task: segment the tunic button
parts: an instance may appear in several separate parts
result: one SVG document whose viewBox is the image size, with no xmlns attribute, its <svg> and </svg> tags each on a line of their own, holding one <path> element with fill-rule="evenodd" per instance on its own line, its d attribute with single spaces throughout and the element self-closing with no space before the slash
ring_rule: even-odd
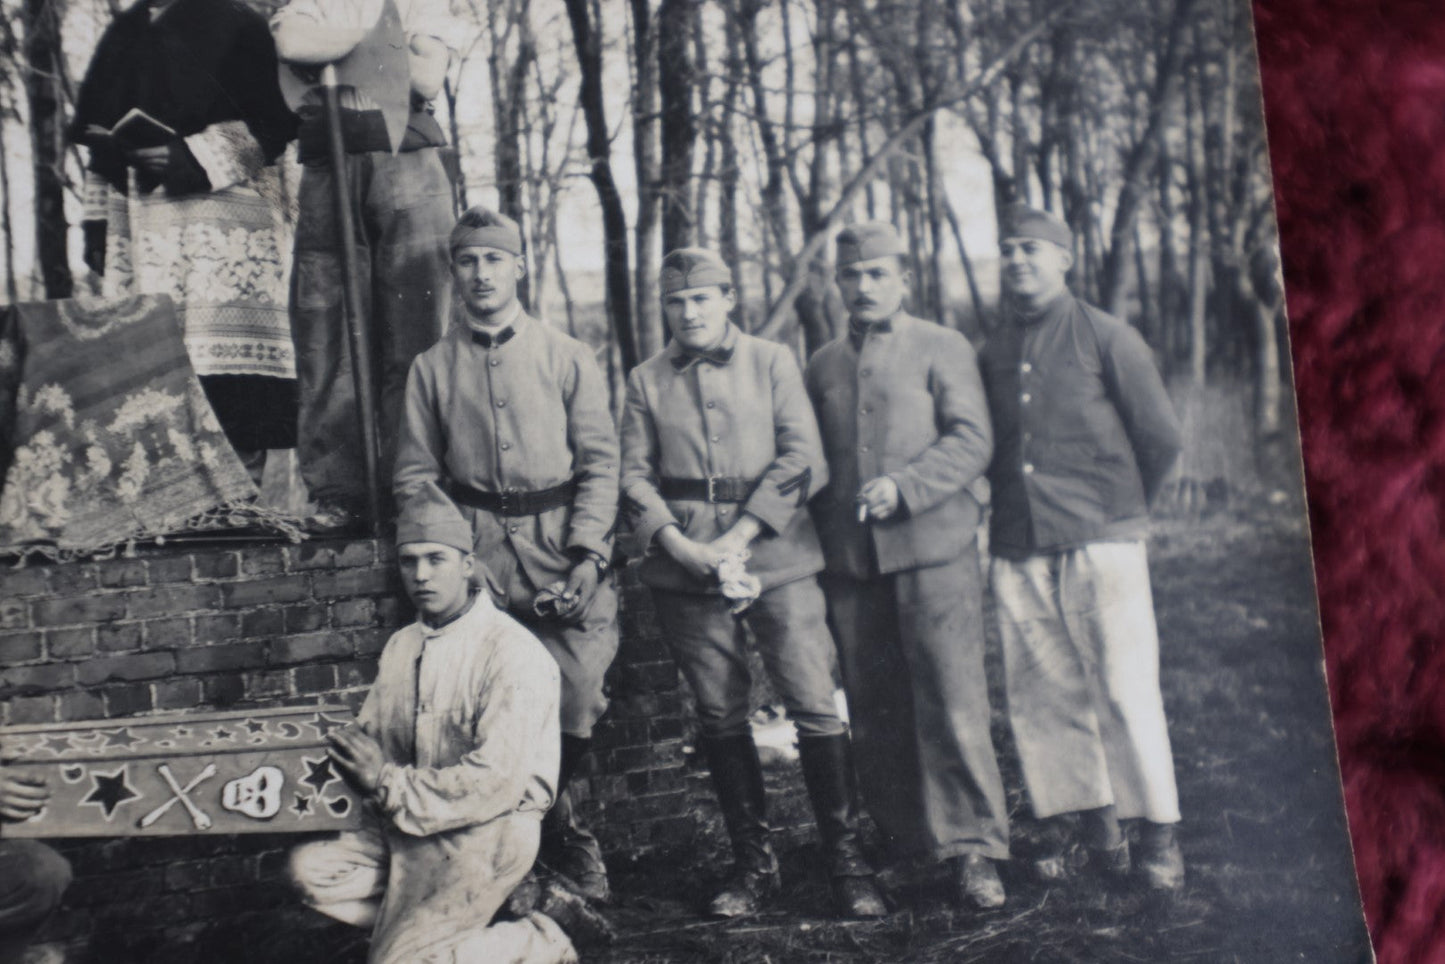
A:
<svg viewBox="0 0 1445 964">
<path fill-rule="evenodd" d="M 504 451 L 508 450 L 510 447 L 510 443 L 506 442 L 502 442 L 500 445 L 500 449 Z"/>
<path fill-rule="evenodd" d="M 707 401 L 705 407 L 711 409 L 715 408 L 715 402 L 711 401 Z"/>
<path fill-rule="evenodd" d="M 1023 440 L 1026 442 L 1031 441 L 1033 437 L 1031 432 L 1023 432 Z"/>
<path fill-rule="evenodd" d="M 518 530 L 518 526 L 514 524 L 508 526 L 508 532 L 515 534 Z"/>
<path fill-rule="evenodd" d="M 860 408 L 860 414 L 865 415 L 869 414 L 872 410 L 868 407 L 864 406 L 864 407 Z"/>
<path fill-rule="evenodd" d="M 712 435 L 710 438 L 711 441 L 715 443 L 720 442 L 720 435 Z"/>
<path fill-rule="evenodd" d="M 500 364 L 500 360 L 496 358 L 491 358 L 489 361 L 489 365 L 492 367 L 496 367 Z"/>
<path fill-rule="evenodd" d="M 507 403 L 505 399 L 500 399 L 496 402 L 497 408 L 505 408 Z"/>
<path fill-rule="evenodd" d="M 860 447 L 860 452 L 864 453 L 868 453 L 870 450 L 869 446 L 865 445 Z"/>
<path fill-rule="evenodd" d="M 1025 474 L 1032 474 L 1034 470 L 1034 466 L 1030 463 L 1023 463 L 1022 469 Z"/>
<path fill-rule="evenodd" d="M 1025 404 L 1029 403 L 1031 400 L 1031 393 L 1023 393 L 1021 396 L 1021 402 Z"/>
<path fill-rule="evenodd" d="M 1021 364 L 1021 371 L 1024 373 L 1028 373 L 1032 371 L 1032 365 L 1026 361 Z"/>
<path fill-rule="evenodd" d="M 871 376 L 871 369 L 868 368 L 864 368 L 859 371 L 860 376 L 865 378 Z"/>
</svg>

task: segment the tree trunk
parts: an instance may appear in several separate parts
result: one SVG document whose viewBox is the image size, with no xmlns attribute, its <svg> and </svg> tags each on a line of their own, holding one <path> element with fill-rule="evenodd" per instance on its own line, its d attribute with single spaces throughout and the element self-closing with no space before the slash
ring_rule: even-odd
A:
<svg viewBox="0 0 1445 964">
<path fill-rule="evenodd" d="M 500 212 L 523 226 L 524 237 L 526 220 L 522 155 L 522 114 L 526 80 L 535 50 L 526 4 L 516 4 L 506 11 L 507 23 L 499 29 L 494 16 L 489 22 L 492 42 L 488 62 L 493 104 L 495 139 L 493 148 L 495 177 Z M 518 298 L 529 306 L 532 302 L 531 277 L 524 277 L 518 285 Z M 507 63 L 507 48 L 515 30 L 515 56 Z"/>
<path fill-rule="evenodd" d="M 629 250 L 626 219 L 621 198 L 610 166 L 610 136 L 604 107 L 600 11 L 594 11 L 588 0 L 565 0 L 581 74 L 580 97 L 587 129 L 587 151 L 590 167 L 590 177 L 597 191 L 602 212 L 605 244 L 606 310 L 610 326 L 617 337 L 623 375 L 629 373 L 639 362 L 637 337 L 631 321 L 631 295 L 629 289 Z"/>
<path fill-rule="evenodd" d="M 638 260 L 633 273 L 636 298 L 635 316 L 642 358 L 650 357 L 664 346 L 666 340 L 658 292 L 661 252 L 659 246 L 660 207 L 657 114 L 658 72 L 655 51 L 658 34 L 648 0 L 631 0 L 634 75 L 632 113 L 634 166 L 637 186 L 637 211 L 633 245 Z"/>
<path fill-rule="evenodd" d="M 8 160 L 8 139 L 4 131 L 11 112 L 0 102 L 0 220 L 4 238 L 4 256 L 6 292 L 7 303 L 13 305 L 19 301 L 14 254 L 15 247 L 11 209 L 11 190 Z"/>
<path fill-rule="evenodd" d="M 694 218 L 691 185 L 696 125 L 691 102 L 691 95 L 694 79 L 689 53 L 693 0 L 662 0 L 657 17 L 657 45 L 658 85 L 661 96 L 661 184 L 663 249 L 667 251 L 694 244 Z"/>
<path fill-rule="evenodd" d="M 744 328 L 747 309 L 745 281 L 741 257 L 741 245 L 738 218 L 738 202 L 740 183 L 739 155 L 733 132 L 743 68 L 739 30 L 733 6 L 728 3 L 725 7 L 725 25 L 727 45 L 727 80 L 722 109 L 714 131 L 719 142 L 721 168 L 719 190 L 719 245 L 721 258 L 731 267 L 736 286 L 737 318 Z"/>
<path fill-rule="evenodd" d="M 1203 385 L 1206 379 L 1207 357 L 1207 305 L 1208 283 L 1207 274 L 1210 247 L 1207 235 L 1207 174 L 1203 143 L 1204 123 L 1202 107 L 1197 96 L 1189 96 L 1186 108 L 1186 146 L 1188 154 L 1189 208 L 1189 223 L 1190 229 L 1188 275 L 1189 301 L 1189 373 L 1194 384 Z"/>
<path fill-rule="evenodd" d="M 50 0 L 24 0 L 22 13 L 24 29 L 25 85 L 29 114 L 34 184 L 33 206 L 36 242 L 36 255 L 47 300 L 67 298 L 73 294 L 73 279 L 68 259 L 68 223 L 65 216 L 63 171 L 65 141 L 61 81 L 60 3 Z"/>
</svg>

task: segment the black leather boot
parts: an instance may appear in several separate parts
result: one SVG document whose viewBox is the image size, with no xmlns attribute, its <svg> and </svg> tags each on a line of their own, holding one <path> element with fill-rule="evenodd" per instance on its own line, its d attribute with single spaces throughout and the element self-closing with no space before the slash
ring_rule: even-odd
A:
<svg viewBox="0 0 1445 964">
<path fill-rule="evenodd" d="M 549 869 L 566 876 L 572 885 L 570 889 L 590 900 L 604 902 L 610 898 L 610 888 L 605 864 L 599 843 L 593 833 L 582 824 L 575 811 L 570 791 L 570 782 L 590 748 L 590 740 L 563 734 L 557 799 L 543 820 L 539 859 Z"/>
<path fill-rule="evenodd" d="M 757 913 L 780 890 L 780 876 L 777 861 L 768 839 L 771 830 L 766 821 L 766 794 L 761 766 L 756 747 L 750 734 L 720 738 L 700 737 L 699 744 L 706 758 L 734 851 L 735 862 L 730 879 L 709 904 L 709 916 L 728 918 Z"/>
<path fill-rule="evenodd" d="M 855 918 L 881 917 L 887 915 L 887 907 L 877 887 L 873 870 L 863 854 L 858 826 L 858 811 L 849 737 L 845 733 L 832 736 L 800 736 L 798 742 L 803 775 L 823 845 L 835 907 L 841 916 Z"/>
</svg>

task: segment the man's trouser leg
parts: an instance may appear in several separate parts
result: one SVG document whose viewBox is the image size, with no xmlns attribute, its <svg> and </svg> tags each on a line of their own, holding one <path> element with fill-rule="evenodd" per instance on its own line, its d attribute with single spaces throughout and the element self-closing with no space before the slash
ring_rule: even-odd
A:
<svg viewBox="0 0 1445 964">
<path fill-rule="evenodd" d="M 347 181 L 357 235 L 354 239 L 362 304 L 358 308 L 368 328 L 375 360 L 373 375 L 378 405 L 379 481 L 389 489 L 402 396 L 410 360 L 440 337 L 449 303 L 447 237 L 452 221 L 450 185 L 435 148 L 393 155 L 383 152 L 347 155 Z M 357 510 L 366 503 L 364 465 L 343 296 L 344 284 L 331 169 L 324 164 L 307 164 L 302 175 L 290 301 L 299 395 L 297 459 L 311 498 Z"/>
<path fill-rule="evenodd" d="M 1144 546 L 1136 543 L 1097 543 L 1074 550 L 1016 561 L 994 559 L 992 577 L 1005 662 L 1010 719 L 1035 815 L 1042 817 L 1114 805 L 1119 819 L 1144 817 L 1155 823 L 1173 823 L 1179 819 L 1177 792 L 1158 676 L 1159 650 Z"/>
<path fill-rule="evenodd" d="M 980 575 L 972 548 L 963 557 L 943 565 L 905 571 L 861 581 L 831 576 L 826 581 L 832 622 L 847 683 L 859 762 L 859 779 L 873 816 L 901 849 L 941 859 L 976 854 L 995 859 L 1008 857 L 1007 813 L 1002 784 L 989 727 L 990 714 L 983 656 L 984 646 Z"/>
<path fill-rule="evenodd" d="M 25 840 L 2 840 L 0 844 L 0 964 L 16 961 L 39 929 L 59 904 L 72 877 L 69 863 L 53 849 L 37 841 Z"/>
<path fill-rule="evenodd" d="M 583 773 L 594 725 L 608 707 L 602 683 L 617 650 L 617 594 L 611 579 L 603 579 L 586 611 L 569 620 L 541 619 L 530 613 L 516 613 L 519 619 L 533 631 L 558 664 L 562 683 L 561 709 L 562 761 L 557 801 L 543 822 L 542 861 L 573 879 L 582 895 L 595 900 L 608 900 L 610 893 L 600 842 L 578 816 L 570 788 L 572 781 Z"/>
</svg>

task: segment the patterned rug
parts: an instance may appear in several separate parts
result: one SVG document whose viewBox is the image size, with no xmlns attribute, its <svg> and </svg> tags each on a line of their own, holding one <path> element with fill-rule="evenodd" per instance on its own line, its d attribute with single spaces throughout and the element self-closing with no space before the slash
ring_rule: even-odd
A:
<svg viewBox="0 0 1445 964">
<path fill-rule="evenodd" d="M 61 558 L 115 551 L 139 540 L 183 532 L 263 525 L 296 540 L 300 533 L 285 520 L 252 504 L 258 493 L 215 420 L 190 363 L 173 303 L 166 295 L 28 303 L 9 307 L 0 321 L 0 469 L 5 475 L 0 497 L 0 552 Z"/>
</svg>

